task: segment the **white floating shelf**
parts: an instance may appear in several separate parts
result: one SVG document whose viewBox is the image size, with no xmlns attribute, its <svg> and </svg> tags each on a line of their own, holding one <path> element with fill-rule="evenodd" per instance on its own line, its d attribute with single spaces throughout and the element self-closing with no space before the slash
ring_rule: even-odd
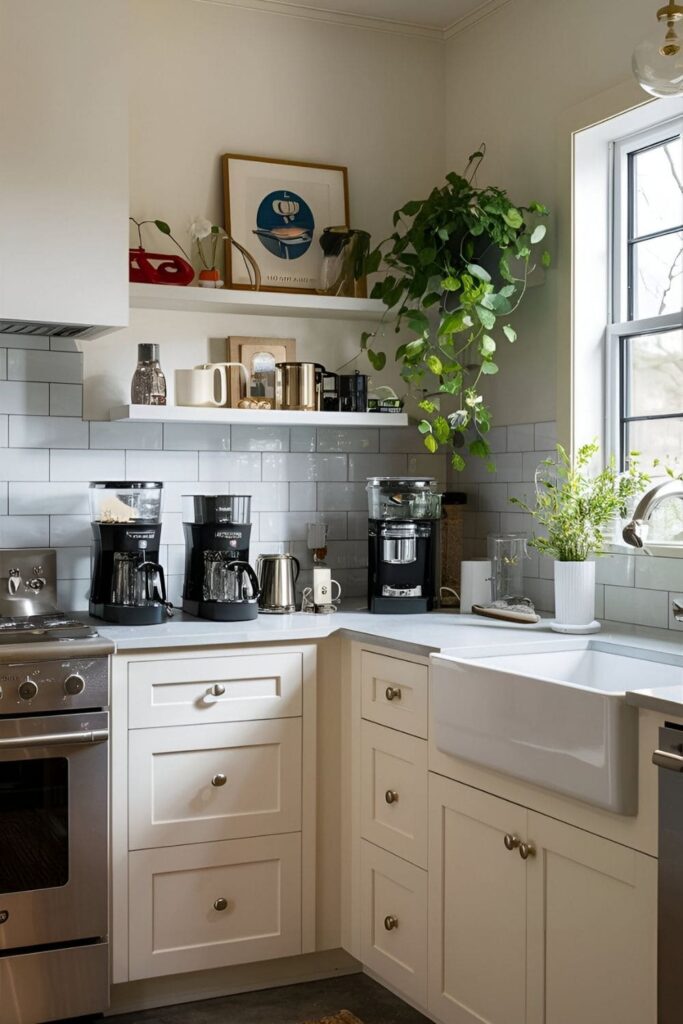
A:
<svg viewBox="0 0 683 1024">
<path fill-rule="evenodd" d="M 344 427 L 405 427 L 410 423 L 406 413 L 356 413 L 314 412 L 279 410 L 251 410 L 227 408 L 207 408 L 171 406 L 125 405 L 110 409 L 110 421 L 123 421 L 167 423 L 187 423 L 257 425 L 278 425 L 287 426 L 298 425 Z"/>
<path fill-rule="evenodd" d="M 337 297 L 312 294 L 257 292 L 245 290 L 213 289 L 191 286 L 186 287 L 169 285 L 130 284 L 130 307 L 137 308 L 189 312 L 328 319 L 356 321 L 379 321 L 386 312 L 386 308 L 380 300 Z"/>
</svg>

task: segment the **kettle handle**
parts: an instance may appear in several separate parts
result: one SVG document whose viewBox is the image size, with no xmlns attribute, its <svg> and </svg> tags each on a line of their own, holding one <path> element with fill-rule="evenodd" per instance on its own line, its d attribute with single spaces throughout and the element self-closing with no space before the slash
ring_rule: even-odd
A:
<svg viewBox="0 0 683 1024">
<path fill-rule="evenodd" d="M 296 583 L 299 577 L 301 569 L 300 563 L 297 557 L 292 555 L 291 557 L 296 566 L 296 574 L 294 578 L 294 582 Z"/>
<path fill-rule="evenodd" d="M 261 587 L 257 576 L 249 562 L 241 560 L 235 560 L 228 563 L 228 569 L 232 571 L 240 568 L 244 570 L 248 577 L 253 591 L 252 600 L 258 600 L 261 593 Z"/>
</svg>

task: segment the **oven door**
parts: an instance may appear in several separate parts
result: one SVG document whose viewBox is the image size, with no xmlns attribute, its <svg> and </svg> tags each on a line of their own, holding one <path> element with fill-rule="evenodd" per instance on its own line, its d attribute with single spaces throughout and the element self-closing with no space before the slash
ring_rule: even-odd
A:
<svg viewBox="0 0 683 1024">
<path fill-rule="evenodd" d="M 105 938 L 108 924 L 108 712 L 0 719 L 0 951 L 56 943 Z"/>
</svg>

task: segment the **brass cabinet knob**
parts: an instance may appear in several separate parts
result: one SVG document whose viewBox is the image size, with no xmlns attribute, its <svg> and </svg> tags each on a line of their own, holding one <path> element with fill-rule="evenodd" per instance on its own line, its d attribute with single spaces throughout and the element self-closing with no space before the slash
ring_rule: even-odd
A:
<svg viewBox="0 0 683 1024">
<path fill-rule="evenodd" d="M 387 915 L 384 920 L 384 926 L 387 931 L 390 931 L 398 928 L 399 923 L 397 918 L 392 915 Z"/>
<path fill-rule="evenodd" d="M 391 790 L 387 790 L 385 794 L 385 800 L 387 804 L 392 804 L 398 801 L 399 797 L 398 792 Z"/>
<path fill-rule="evenodd" d="M 388 701 L 399 700 L 401 699 L 401 692 L 400 688 L 388 686 L 385 691 L 385 696 Z"/>
<path fill-rule="evenodd" d="M 522 859 L 525 860 L 536 855 L 536 848 L 533 842 L 523 842 L 519 844 L 519 852 Z"/>
<path fill-rule="evenodd" d="M 222 773 L 218 773 L 212 778 L 211 782 L 212 786 L 217 788 L 225 785 L 227 780 L 226 775 Z"/>
<path fill-rule="evenodd" d="M 505 848 L 509 851 L 513 851 L 521 846 L 521 841 L 519 837 L 515 835 L 510 833 L 506 833 L 504 837 L 504 842 Z"/>
<path fill-rule="evenodd" d="M 229 904 L 227 899 L 221 897 L 215 900 L 213 906 L 216 911 L 224 911 L 228 908 Z"/>
</svg>

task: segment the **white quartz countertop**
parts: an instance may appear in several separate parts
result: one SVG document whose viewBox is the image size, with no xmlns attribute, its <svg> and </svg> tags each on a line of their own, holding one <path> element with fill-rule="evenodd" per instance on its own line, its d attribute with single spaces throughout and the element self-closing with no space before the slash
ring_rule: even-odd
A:
<svg viewBox="0 0 683 1024">
<path fill-rule="evenodd" d="M 223 623 L 201 620 L 180 612 L 161 625 L 132 627 L 118 626 L 86 618 L 103 636 L 114 643 L 118 652 L 200 646 L 239 645 L 291 641 L 320 640 L 339 632 L 354 639 L 419 655 L 443 654 L 455 657 L 477 656 L 485 648 L 561 640 L 567 645 L 576 639 L 551 632 L 548 618 L 532 626 L 503 623 L 450 611 L 419 615 L 373 615 L 367 610 L 347 607 L 331 615 L 292 614 L 288 615 L 261 615 L 251 622 Z M 676 655 L 683 655 L 683 635 L 664 630 L 604 622 L 602 633 L 594 635 L 593 639 Z M 683 668 L 680 685 L 629 692 L 626 699 L 630 704 L 683 718 Z"/>
</svg>

